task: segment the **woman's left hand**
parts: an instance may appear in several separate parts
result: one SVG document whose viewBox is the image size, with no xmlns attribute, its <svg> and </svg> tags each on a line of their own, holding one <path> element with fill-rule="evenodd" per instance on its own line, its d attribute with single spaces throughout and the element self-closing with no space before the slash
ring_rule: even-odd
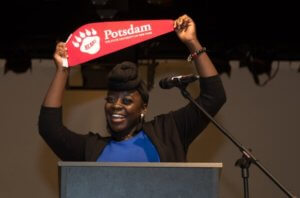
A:
<svg viewBox="0 0 300 198">
<path fill-rule="evenodd" d="M 193 20 L 187 15 L 183 15 L 174 21 L 174 27 L 177 34 L 177 35 L 182 42 L 187 44 L 196 40 L 197 40 L 196 30 L 196 26 Z"/>
</svg>

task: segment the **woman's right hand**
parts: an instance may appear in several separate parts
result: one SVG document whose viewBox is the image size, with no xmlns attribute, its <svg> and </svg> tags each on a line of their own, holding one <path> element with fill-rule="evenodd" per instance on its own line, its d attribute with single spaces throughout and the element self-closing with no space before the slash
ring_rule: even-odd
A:
<svg viewBox="0 0 300 198">
<path fill-rule="evenodd" d="M 43 105 L 47 107 L 60 107 L 62 106 L 62 102 L 64 90 L 67 82 L 69 72 L 69 68 L 63 67 L 63 58 L 67 58 L 68 57 L 67 52 L 67 50 L 64 42 L 61 42 L 57 43 L 55 51 L 53 55 L 53 58 L 56 65 L 56 71 L 54 77 L 46 95 L 44 100 Z"/>
<path fill-rule="evenodd" d="M 68 58 L 67 50 L 66 45 L 64 42 L 58 42 L 56 46 L 56 48 L 53 56 L 56 66 L 58 70 L 60 69 L 64 69 L 63 64 L 63 58 Z"/>
</svg>

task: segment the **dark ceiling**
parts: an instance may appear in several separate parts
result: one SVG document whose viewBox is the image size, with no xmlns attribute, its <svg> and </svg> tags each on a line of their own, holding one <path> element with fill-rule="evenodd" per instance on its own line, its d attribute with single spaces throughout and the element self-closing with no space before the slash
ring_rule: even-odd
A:
<svg viewBox="0 0 300 198">
<path fill-rule="evenodd" d="M 293 5 L 286 1 L 278 3 L 262 3 L 264 0 L 234 2 L 230 1 L 220 2 L 216 0 L 135 0 L 28 0 L 17 2 L 7 3 L 7 1 L 1 1 L 1 11 L 0 58 L 11 56 L 17 57 L 21 54 L 25 53 L 33 58 L 51 58 L 56 41 L 60 40 L 64 41 L 70 33 L 80 26 L 87 23 L 111 20 L 168 19 L 174 19 L 184 13 L 190 15 L 197 24 L 199 38 L 203 45 L 207 46 L 215 56 L 225 57 L 229 59 L 239 59 L 247 51 L 262 57 L 270 59 L 293 60 L 300 60 L 299 39 L 299 14 Z M 187 54 L 184 46 L 179 42 L 174 34 L 168 34 L 153 40 L 134 46 L 138 58 L 148 57 L 153 58 L 185 58 Z"/>
</svg>

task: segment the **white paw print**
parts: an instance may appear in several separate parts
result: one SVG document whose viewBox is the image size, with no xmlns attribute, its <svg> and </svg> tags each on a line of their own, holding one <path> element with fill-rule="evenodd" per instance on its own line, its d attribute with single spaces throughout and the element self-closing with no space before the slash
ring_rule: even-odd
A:
<svg viewBox="0 0 300 198">
<path fill-rule="evenodd" d="M 92 28 L 91 31 L 85 29 L 85 32 L 79 32 L 79 36 L 75 36 L 76 41 L 72 41 L 73 45 L 77 48 L 80 47 L 80 51 L 84 53 L 92 54 L 96 54 L 100 49 L 100 38 L 101 37 L 97 36 L 97 31 Z"/>
</svg>

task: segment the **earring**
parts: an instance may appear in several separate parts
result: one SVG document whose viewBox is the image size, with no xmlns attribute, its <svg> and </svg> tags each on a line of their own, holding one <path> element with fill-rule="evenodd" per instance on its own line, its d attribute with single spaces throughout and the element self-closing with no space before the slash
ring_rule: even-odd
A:
<svg viewBox="0 0 300 198">
<path fill-rule="evenodd" d="M 142 112 L 140 116 L 141 118 L 142 121 L 144 117 L 144 114 Z"/>
</svg>

